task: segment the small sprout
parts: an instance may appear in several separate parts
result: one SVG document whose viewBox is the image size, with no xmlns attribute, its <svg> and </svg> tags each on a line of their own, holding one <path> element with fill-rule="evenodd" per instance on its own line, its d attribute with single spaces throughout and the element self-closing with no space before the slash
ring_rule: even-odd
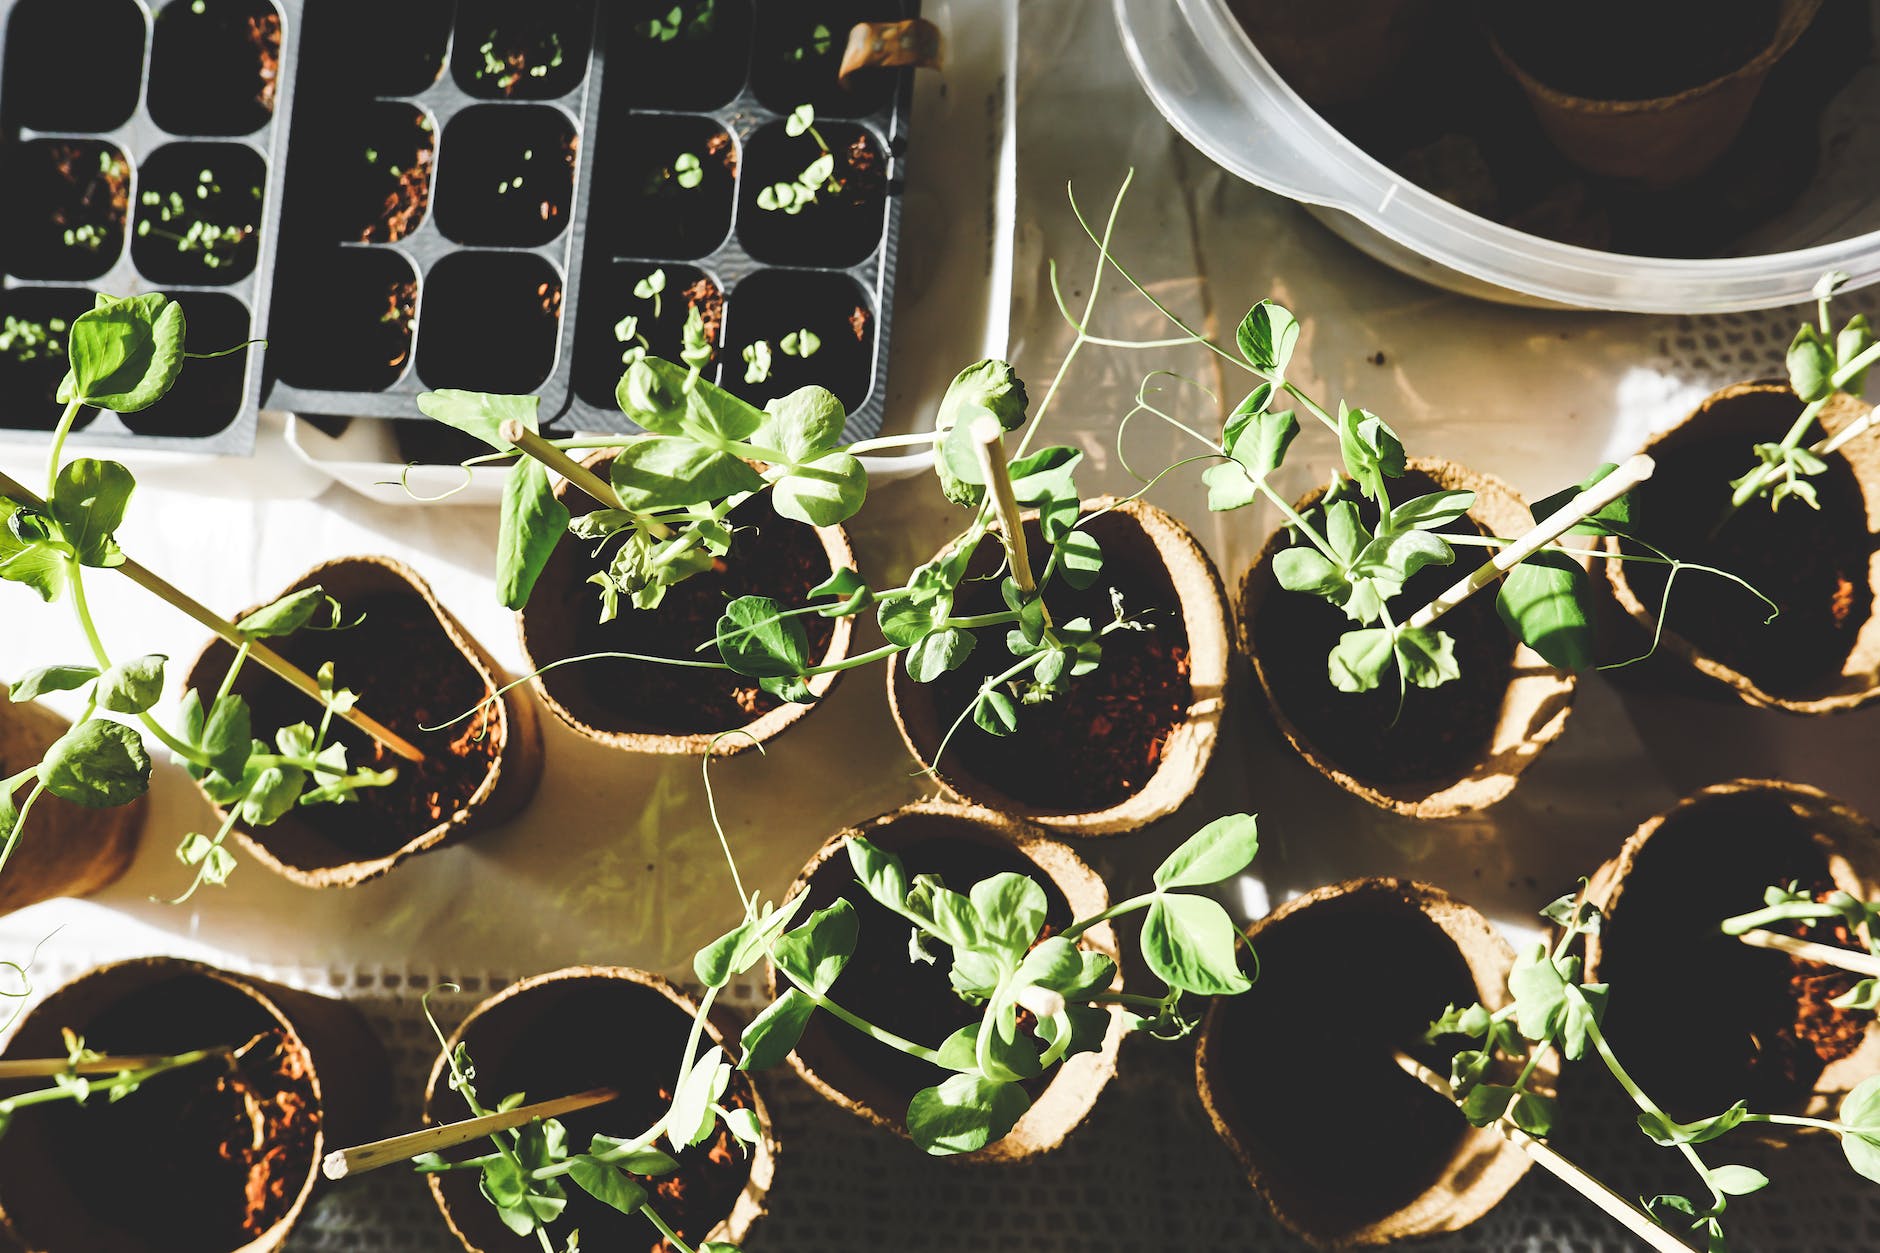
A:
<svg viewBox="0 0 1880 1253">
<path fill-rule="evenodd" d="M 654 318 L 661 316 L 661 298 L 667 284 L 667 277 L 663 268 L 657 268 L 638 281 L 633 288 L 633 294 L 639 299 L 652 301 Z"/>
<path fill-rule="evenodd" d="M 812 104 L 804 103 L 795 107 L 785 121 L 785 133 L 791 137 L 799 137 L 812 129 L 817 118 Z"/>
<path fill-rule="evenodd" d="M 768 380 L 772 372 L 773 364 L 772 350 L 767 340 L 757 340 L 743 349 L 742 356 L 746 366 L 744 380 L 748 384 L 760 384 Z"/>
<path fill-rule="evenodd" d="M 617 341 L 624 343 L 633 340 L 638 337 L 638 317 L 634 315 L 628 315 L 620 320 L 614 327 L 614 335 Z"/>
<path fill-rule="evenodd" d="M 780 343 L 780 349 L 785 355 L 806 359 L 814 355 L 821 348 L 821 340 L 814 332 L 805 328 L 785 334 Z"/>
<path fill-rule="evenodd" d="M 677 156 L 672 167 L 675 180 L 681 188 L 689 189 L 696 188 L 702 181 L 703 175 L 702 162 L 696 153 L 686 152 Z"/>
</svg>

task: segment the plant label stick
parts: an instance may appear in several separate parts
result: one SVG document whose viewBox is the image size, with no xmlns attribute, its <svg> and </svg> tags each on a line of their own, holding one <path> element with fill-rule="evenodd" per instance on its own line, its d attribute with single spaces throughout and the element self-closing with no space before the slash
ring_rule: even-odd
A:
<svg viewBox="0 0 1880 1253">
<path fill-rule="evenodd" d="M 986 416 L 976 420 L 972 430 L 977 458 L 1006 535 L 1012 561 L 1014 582 L 1027 599 L 1036 597 L 1037 589 L 1029 558 L 1021 514 L 1007 464 L 1000 447 L 1005 432 L 996 417 Z"/>
<path fill-rule="evenodd" d="M 323 1159 L 323 1172 L 328 1179 L 336 1180 L 408 1160 L 421 1154 L 440 1151 L 528 1124 L 535 1119 L 546 1119 L 617 1100 L 618 1092 L 610 1088 L 601 1088 L 396 1136 L 352 1148 L 333 1151 Z"/>
<path fill-rule="evenodd" d="M 253 659 L 322 705 L 326 703 L 318 682 L 266 644 L 246 638 L 233 625 L 160 576 L 127 557 L 115 569 L 130 580 L 185 614 L 237 649 L 245 646 Z M 411 763 L 424 761 L 424 754 L 401 736 L 356 708 L 336 711 L 337 715 Z M 0 472 L 0 493 L 43 513 L 46 503 L 5 474 Z"/>
<path fill-rule="evenodd" d="M 662 540 L 671 538 L 673 532 L 665 524 L 627 509 L 612 486 L 589 469 L 580 464 L 518 420 L 510 419 L 502 424 L 499 433 L 502 439 L 575 485 L 603 506 L 620 512 L 633 514 L 655 537 Z"/>
<path fill-rule="evenodd" d="M 1863 976 L 1880 978 L 1880 956 L 1759 929 L 1751 929 L 1737 936 L 1745 944 L 1783 952 L 1800 958 L 1834 966 Z"/>
<path fill-rule="evenodd" d="M 1494 556 L 1417 612 L 1405 625 L 1414 628 L 1426 628 L 1587 517 L 1599 511 L 1651 476 L 1656 464 L 1647 454 L 1638 454 L 1572 499 L 1525 534 L 1499 550 Z"/>
<path fill-rule="evenodd" d="M 1540 1166 L 1564 1182 L 1659 1253 L 1691 1253 L 1689 1247 L 1624 1199 L 1546 1144 L 1501 1119 L 1491 1125 L 1498 1133 L 1525 1152 Z M 1447 1081 L 1406 1054 L 1398 1052 L 1394 1058 L 1403 1070 L 1446 1099 L 1454 1102 L 1453 1090 Z M 1593 510 L 1582 510 L 1579 517 Z"/>
</svg>

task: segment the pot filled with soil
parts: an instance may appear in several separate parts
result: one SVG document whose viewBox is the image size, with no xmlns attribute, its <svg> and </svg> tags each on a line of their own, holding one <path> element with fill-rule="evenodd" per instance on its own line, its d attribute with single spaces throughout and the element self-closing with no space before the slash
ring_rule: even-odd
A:
<svg viewBox="0 0 1880 1253">
<path fill-rule="evenodd" d="M 299 806 L 263 829 L 236 825 L 235 835 L 254 858 L 305 887 L 352 886 L 383 874 L 409 856 L 452 843 L 516 814 L 527 804 L 540 780 L 542 753 L 539 718 L 519 687 L 482 705 L 505 681 L 500 670 L 412 570 L 386 557 L 341 558 L 315 567 L 282 594 L 318 585 L 342 605 L 344 630 L 297 633 L 274 641 L 280 654 L 309 672 L 331 660 L 338 685 L 358 692 L 363 705 L 426 754 L 422 764 L 408 761 L 336 718 L 330 735 L 346 747 L 349 767 L 398 770 L 392 784 L 358 790 L 356 804 Z M 242 668 L 234 688 L 253 710 L 253 736 L 271 744 L 277 728 L 318 719 L 319 705 L 252 661 Z M 219 639 L 204 650 L 190 670 L 189 686 L 213 694 L 233 658 L 233 650 Z M 474 716 L 437 734 L 422 731 L 474 710 Z"/>
<path fill-rule="evenodd" d="M 1272 561 L 1293 542 L 1284 528 L 1276 531 L 1240 585 L 1236 607 L 1239 644 L 1252 663 L 1283 736 L 1316 769 L 1342 788 L 1382 808 L 1420 818 L 1450 817 L 1487 807 L 1506 797 L 1532 759 L 1563 731 L 1575 688 L 1574 675 L 1556 670 L 1509 633 L 1490 594 L 1475 595 L 1442 618 L 1442 629 L 1453 637 L 1461 676 L 1434 688 L 1411 686 L 1401 696 L 1394 682 L 1357 694 L 1335 688 L 1323 660 L 1350 623 L 1341 609 L 1318 597 L 1285 591 L 1276 580 Z M 1473 490 L 1476 499 L 1466 516 L 1437 529 L 1437 534 L 1515 537 L 1531 529 L 1534 521 L 1521 497 L 1501 481 L 1440 460 L 1411 459 L 1400 490 L 1407 496 L 1441 490 Z M 1455 564 L 1425 567 L 1404 583 L 1403 604 L 1425 605 L 1479 558 L 1478 549 L 1458 546 Z M 1325 492 L 1319 488 L 1295 504 L 1301 514 L 1317 507 Z M 1376 524 L 1375 504 L 1364 500 L 1359 507 L 1366 527 Z"/>
<path fill-rule="evenodd" d="M 0 877 L 0 915 L 46 900 L 90 895 L 115 881 L 131 863 L 148 806 L 144 796 L 124 806 L 102 809 L 86 808 L 46 794 L 37 803 Z M 69 730 L 68 722 L 34 702 L 8 703 L 4 689 L 0 687 L 0 778 L 6 778 L 41 761 L 49 747 Z"/>
<path fill-rule="evenodd" d="M 264 1253 L 281 1248 L 314 1192 L 325 1147 L 353 1142 L 371 1132 L 388 1095 L 386 1058 L 361 1016 L 347 1003 L 242 977 L 194 962 L 158 956 L 99 967 L 61 987 L 24 1016 L 0 1056 L 17 1059 L 65 1057 L 64 1028 L 100 1053 L 167 1055 L 227 1045 L 236 1055 L 205 1060 L 158 1075 L 119 1101 L 59 1102 L 18 1111 L 0 1145 L 0 1225 L 25 1248 L 52 1253 Z M 137 1170 L 100 1171 L 98 1154 L 114 1144 L 139 1146 Z M 0 1090 L 15 1096 L 22 1084 Z"/>
<path fill-rule="evenodd" d="M 166 145 L 149 154 L 140 167 L 131 252 L 138 271 L 152 283 L 229 286 L 250 276 L 258 261 L 266 167 L 260 153 L 238 142 L 186 142 Z"/>
<path fill-rule="evenodd" d="M 860 939 L 830 994 L 845 1010 L 916 1043 L 935 1048 L 959 1028 L 980 1021 L 984 1008 L 963 1001 L 949 982 L 950 950 L 927 964 L 909 957 L 907 921 L 878 903 L 856 879 L 846 846 L 857 835 L 901 859 L 910 875 L 934 874 L 961 894 L 991 875 L 1010 872 L 1030 877 L 1044 889 L 1048 905 L 1044 933 L 1048 936 L 1109 907 L 1105 884 L 1070 848 L 1019 819 L 974 806 L 930 799 L 884 815 L 835 836 L 809 861 L 790 891 L 808 893 L 802 917 L 846 898 L 857 915 Z M 881 1044 L 824 1013 L 812 1016 L 789 1062 L 820 1094 L 872 1124 L 906 1137 L 905 1116 L 912 1096 L 946 1078 L 945 1072 Z M 1032 1104 L 1007 1135 L 963 1159 L 1012 1163 L 1055 1149 L 1088 1113 L 1115 1072 L 1124 1021 L 1114 1014 L 1100 1051 L 1075 1054 L 1046 1076 L 1023 1083 Z M 1116 958 L 1116 935 L 1107 921 L 1083 933 L 1086 947 Z M 788 984 L 771 968 L 771 999 Z"/>
<path fill-rule="evenodd" d="M 119 147 L 97 140 L 39 139 L 17 143 L 10 148 L 8 166 L 13 190 L 5 207 L 7 272 L 26 278 L 75 281 L 97 280 L 114 266 L 122 253 L 130 198 L 131 168 Z"/>
<path fill-rule="evenodd" d="M 1494 1130 L 1471 1128 L 1455 1105 L 1403 1071 L 1395 1057 L 1401 1050 L 1446 1074 L 1450 1049 L 1417 1043 L 1448 1005 L 1478 1002 L 1494 1011 L 1507 1002 L 1506 977 L 1515 955 L 1483 916 L 1435 887 L 1399 879 L 1364 879 L 1321 888 L 1286 903 L 1247 930 L 1248 941 L 1261 961 L 1261 975 L 1249 993 L 1215 1001 L 1203 1022 L 1197 1056 L 1197 1085 L 1213 1125 L 1283 1224 L 1319 1247 L 1371 1246 L 1458 1230 L 1488 1213 L 1527 1171 L 1529 1159 Z M 1354 1017 L 1351 997 L 1361 984 L 1365 1010 Z"/>
<path fill-rule="evenodd" d="M 835 394 L 852 415 L 865 403 L 873 389 L 877 358 L 876 327 L 868 294 L 847 274 L 801 270 L 766 270 L 750 275 L 737 284 L 729 301 L 723 386 L 756 406 L 807 385 L 821 385 Z"/>
<path fill-rule="evenodd" d="M 1055 699 L 1026 707 L 1018 732 L 997 738 L 969 724 L 939 751 L 947 730 L 974 701 L 981 685 L 1011 663 L 997 648 L 979 647 L 964 664 L 927 684 L 913 682 L 898 659 L 890 664 L 888 679 L 892 712 L 910 751 L 947 790 L 964 800 L 1018 816 L 1064 834 L 1101 835 L 1132 831 L 1175 811 L 1194 792 L 1212 757 L 1226 697 L 1228 671 L 1227 614 L 1220 576 L 1194 537 L 1177 519 L 1141 501 L 1100 498 L 1083 503 L 1082 512 L 1104 555 L 1101 576 L 1087 590 L 1053 587 L 1048 608 L 1061 621 L 1086 616 L 1099 625 L 1114 619 L 1118 595 L 1124 611 L 1147 629 L 1115 631 L 1102 638 L 1102 660 L 1095 671 L 1069 680 Z M 997 581 L 978 579 L 994 571 L 1002 549 L 989 543 L 979 548 L 954 604 L 961 617 L 1004 609 Z M 1030 551 L 1045 551 L 1035 516 L 1025 523 Z"/>
<path fill-rule="evenodd" d="M 1635 507 L 1652 545 L 1738 575 L 1776 603 L 1780 611 L 1771 622 L 1769 605 L 1750 592 L 1724 579 L 1697 577 L 1679 580 L 1659 648 L 1702 676 L 1694 687 L 1718 695 L 1730 688 L 1745 703 L 1797 713 L 1826 713 L 1858 708 L 1880 695 L 1880 452 L 1872 437 L 1857 437 L 1824 458 L 1828 468 L 1813 479 L 1820 508 L 1793 501 L 1773 510 L 1766 500 L 1752 500 L 1719 527 L 1731 504 L 1732 480 L 1743 472 L 1753 443 L 1780 440 L 1803 407 L 1784 382 L 1739 383 L 1709 396 L 1688 418 L 1647 446 L 1661 468 L 1637 493 Z M 1655 632 L 1664 598 L 1666 567 L 1641 562 L 1607 561 L 1607 577 L 1617 602 L 1645 632 Z M 1834 398 L 1820 414 L 1821 427 L 1830 435 L 1869 412 L 1869 406 L 1844 395 Z"/>
<path fill-rule="evenodd" d="M 246 135 L 266 125 L 274 116 L 282 40 L 281 17 L 271 0 L 192 0 L 191 4 L 163 6 L 156 19 L 150 62 L 148 104 L 151 116 L 169 133 L 184 135 Z"/>
<path fill-rule="evenodd" d="M 1590 880 L 1588 897 L 1606 916 L 1588 943 L 1586 979 L 1634 990 L 1632 995 L 1614 997 L 1604 1025 L 1636 1079 L 1674 1119 L 1709 1116 L 1741 1099 L 1754 1109 L 1818 1114 L 1861 1079 L 1880 1070 L 1880 1039 L 1873 1013 L 1831 1006 L 1859 977 L 1833 967 L 1745 944 L 1719 930 L 1723 919 L 1760 909 L 1768 887 L 1794 885 L 1819 895 L 1840 888 L 1864 902 L 1880 897 L 1880 833 L 1862 817 L 1817 789 L 1779 781 L 1738 780 L 1706 788 L 1643 824 Z M 1798 935 L 1865 951 L 1854 938 L 1816 927 Z"/>
<path fill-rule="evenodd" d="M 455 1031 L 431 1071 L 425 1102 L 426 1121 L 450 1122 L 468 1116 L 461 1097 L 449 1089 L 448 1053 L 466 1044 L 480 1092 L 522 1093 L 532 1102 L 602 1087 L 616 1088 L 619 1099 L 560 1117 L 572 1146 L 586 1146 L 594 1135 L 631 1136 L 663 1116 L 673 1099 L 670 1086 L 699 1010 L 697 1004 L 659 976 L 625 967 L 582 966 L 524 979 L 480 1004 Z M 735 1071 L 719 1105 L 755 1111 L 764 1135 L 745 1153 L 721 1122 L 712 1138 L 677 1155 L 680 1169 L 645 1182 L 656 1211 L 692 1249 L 709 1240 L 741 1244 L 766 1207 L 777 1151 L 764 1101 L 748 1075 Z M 470 1253 L 520 1253 L 540 1247 L 534 1237 L 514 1234 L 480 1193 L 477 1171 L 428 1174 L 429 1188 L 449 1227 Z M 655 1253 L 670 1248 L 642 1215 L 623 1213 L 570 1186 L 567 1207 L 556 1225 L 580 1230 L 582 1248 Z M 707 1018 L 700 1049 L 728 1043 L 716 1024 Z"/>
<path fill-rule="evenodd" d="M 560 543 L 546 564 L 518 621 L 522 649 L 531 672 L 563 659 L 610 651 L 696 662 L 696 647 L 713 639 L 726 602 L 742 595 L 763 595 L 790 606 L 807 604 L 810 592 L 838 569 L 855 567 L 847 536 L 839 527 L 815 528 L 779 517 L 760 499 L 734 509 L 727 520 L 734 532 L 730 552 L 707 569 L 669 588 L 657 609 L 643 610 L 624 605 L 612 621 L 600 622 L 601 603 L 589 576 L 607 569 L 622 538 L 613 538 L 594 551 L 581 542 Z M 549 710 L 576 731 L 609 746 L 632 752 L 731 755 L 775 736 L 815 707 L 778 701 L 751 679 L 727 671 L 612 658 L 595 658 L 536 674 L 530 683 Z M 804 618 L 812 657 L 825 666 L 848 656 L 853 619 Z M 583 494 L 564 481 L 556 495 L 575 512 L 595 507 Z M 811 677 L 808 687 L 820 699 L 838 677 L 832 672 Z M 582 462 L 605 479 L 613 457 L 603 452 Z M 735 730 L 743 733 L 713 743 L 720 734 Z"/>
<path fill-rule="evenodd" d="M 1752 0 L 1724 6 L 1697 0 L 1600 0 L 1571 6 L 1506 3 L 1483 6 L 1494 55 L 1520 85 L 1548 137 L 1569 160 L 1596 175 L 1667 187 L 1700 174 L 1726 152 L 1742 129 L 1772 68 L 1794 45 L 1815 17 L 1822 0 Z"/>
<path fill-rule="evenodd" d="M 752 259 L 769 264 L 794 264 L 835 268 L 856 265 L 874 253 L 887 224 L 888 159 L 875 135 L 858 123 L 819 120 L 798 134 L 795 119 L 764 124 L 744 142 L 737 235 Z"/>
</svg>

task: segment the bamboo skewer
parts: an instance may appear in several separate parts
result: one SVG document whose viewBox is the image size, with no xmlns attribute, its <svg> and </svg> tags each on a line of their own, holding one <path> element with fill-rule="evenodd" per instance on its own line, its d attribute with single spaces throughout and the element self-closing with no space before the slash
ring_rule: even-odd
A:
<svg viewBox="0 0 1880 1253">
<path fill-rule="evenodd" d="M 115 1074 L 146 1069 L 170 1061 L 173 1055 L 108 1055 L 74 1061 L 67 1057 L 38 1059 L 0 1060 L 0 1082 L 74 1074 L 79 1075 Z M 225 1048 L 222 1052 L 233 1052 Z"/>
<path fill-rule="evenodd" d="M 1038 593 L 1029 557 L 1026 536 L 1008 465 L 999 449 L 1005 432 L 995 417 L 986 416 L 977 419 L 971 431 L 978 461 L 1010 547 L 1013 580 L 1021 593 L 1029 600 Z"/>
<path fill-rule="evenodd" d="M 1587 517 L 1608 505 L 1652 475 L 1656 463 L 1647 454 L 1638 454 L 1572 499 L 1526 533 L 1498 550 L 1493 557 L 1414 614 L 1405 625 L 1411 628 L 1426 628 Z"/>
<path fill-rule="evenodd" d="M 245 646 L 254 660 L 323 706 L 326 702 L 317 681 L 266 644 L 247 638 L 233 625 L 155 573 L 126 557 L 116 571 L 178 610 L 238 649 Z M 424 754 L 401 736 L 355 707 L 336 714 L 407 761 L 423 762 Z M 43 513 L 47 507 L 43 501 L 7 475 L 0 473 L 0 493 Z"/>
<path fill-rule="evenodd" d="M 666 524 L 625 507 L 612 485 L 516 419 L 508 419 L 500 426 L 499 435 L 504 441 L 566 479 L 602 505 L 616 511 L 630 514 L 656 538 L 661 540 L 670 539 L 673 533 Z"/>
<path fill-rule="evenodd" d="M 1737 938 L 1748 945 L 1783 952 L 1796 957 L 1834 966 L 1867 977 L 1880 978 L 1880 956 L 1759 929 L 1751 929 L 1740 934 Z"/>
<path fill-rule="evenodd" d="M 327 1179 L 336 1180 L 405 1161 L 421 1154 L 452 1148 L 499 1132 L 520 1127 L 536 1119 L 545 1119 L 614 1101 L 619 1095 L 614 1088 L 597 1089 L 387 1138 L 359 1146 L 330 1152 L 323 1160 L 323 1173 Z"/>
<path fill-rule="evenodd" d="M 1625 1199 L 1546 1144 L 1502 1119 L 1498 1119 L 1492 1126 L 1503 1138 L 1523 1150 L 1538 1165 L 1562 1181 L 1659 1253 L 1691 1253 L 1690 1248 Z M 1403 1070 L 1446 1099 L 1455 1102 L 1453 1088 L 1445 1079 L 1402 1052 L 1397 1052 L 1394 1059 Z"/>
</svg>

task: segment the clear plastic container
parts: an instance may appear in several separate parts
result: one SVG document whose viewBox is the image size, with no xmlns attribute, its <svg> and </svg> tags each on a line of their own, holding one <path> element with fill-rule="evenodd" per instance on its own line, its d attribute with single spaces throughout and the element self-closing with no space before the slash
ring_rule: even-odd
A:
<svg viewBox="0 0 1880 1253">
<path fill-rule="evenodd" d="M 1762 254 L 1712 259 L 1652 258 L 1600 251 L 1541 238 L 1477 216 L 1413 185 L 1345 138 L 1283 82 L 1221 0 L 1112 0 L 1127 55 L 1156 106 L 1181 134 L 1229 172 L 1302 203 L 1339 235 L 1369 254 L 1406 273 L 1454 291 L 1507 303 L 1661 313 L 1714 313 L 1790 305 L 1807 299 L 1820 274 L 1843 270 L 1857 287 L 1880 280 L 1880 200 L 1865 183 L 1875 166 L 1863 156 L 1880 143 L 1880 112 L 1851 99 L 1840 108 L 1841 146 L 1834 167 L 1855 177 L 1818 179 L 1780 224 L 1756 232 L 1748 242 Z M 1869 90 L 1879 72 L 1870 67 L 1858 89 Z"/>
</svg>

